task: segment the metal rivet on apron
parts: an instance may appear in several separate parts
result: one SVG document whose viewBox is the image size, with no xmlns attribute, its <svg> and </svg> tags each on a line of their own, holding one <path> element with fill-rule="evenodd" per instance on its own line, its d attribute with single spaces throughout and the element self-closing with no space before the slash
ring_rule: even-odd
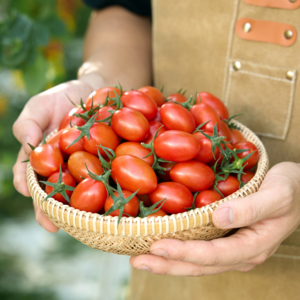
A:
<svg viewBox="0 0 300 300">
<path fill-rule="evenodd" d="M 237 61 L 236 60 L 233 64 L 233 69 L 237 71 L 241 69 L 241 62 Z"/>
<path fill-rule="evenodd" d="M 246 33 L 250 32 L 252 27 L 250 23 L 245 23 L 243 27 L 243 31 Z"/>
<path fill-rule="evenodd" d="M 284 34 L 285 38 L 288 39 L 292 38 L 293 34 L 294 33 L 290 30 L 286 30 Z"/>
<path fill-rule="evenodd" d="M 287 79 L 292 80 L 295 74 L 294 71 L 287 71 L 286 76 Z"/>
</svg>

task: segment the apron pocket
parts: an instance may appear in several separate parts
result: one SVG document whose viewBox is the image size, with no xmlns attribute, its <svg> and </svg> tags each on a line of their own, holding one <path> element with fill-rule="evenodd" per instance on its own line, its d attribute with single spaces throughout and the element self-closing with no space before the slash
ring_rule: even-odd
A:
<svg viewBox="0 0 300 300">
<path fill-rule="evenodd" d="M 296 74 L 296 70 L 290 70 L 259 65 L 250 62 L 231 60 L 230 65 L 229 74 L 224 101 L 228 108 L 231 115 L 242 113 L 245 114 L 238 117 L 238 120 L 255 132 L 258 135 L 276 139 L 285 140 L 288 132 L 292 112 Z"/>
</svg>

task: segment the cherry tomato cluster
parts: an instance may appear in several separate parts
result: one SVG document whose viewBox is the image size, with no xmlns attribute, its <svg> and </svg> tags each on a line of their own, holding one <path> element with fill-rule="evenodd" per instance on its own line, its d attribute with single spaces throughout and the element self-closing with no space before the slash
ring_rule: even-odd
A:
<svg viewBox="0 0 300 300">
<path fill-rule="evenodd" d="M 207 205 L 219 200 L 235 192 L 250 180 L 255 175 L 250 169 L 254 167 L 259 157 L 258 150 L 254 144 L 245 140 L 241 133 L 232 125 L 226 105 L 211 93 L 199 92 L 187 99 L 181 90 L 164 98 L 162 92 L 154 87 L 148 86 L 135 90 L 124 92 L 120 86 L 102 88 L 90 94 L 87 100 L 74 108 L 64 116 L 57 133 L 46 142 L 44 137 L 42 145 L 34 148 L 30 157 L 30 162 L 35 172 L 48 180 L 40 181 L 46 185 L 47 199 L 51 197 L 63 203 L 83 211 L 121 217 L 149 217 L 180 213 Z"/>
</svg>

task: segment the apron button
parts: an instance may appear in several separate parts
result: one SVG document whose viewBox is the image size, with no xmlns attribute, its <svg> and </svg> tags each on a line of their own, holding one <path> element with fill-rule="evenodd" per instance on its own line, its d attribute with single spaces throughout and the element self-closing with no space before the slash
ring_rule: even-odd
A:
<svg viewBox="0 0 300 300">
<path fill-rule="evenodd" d="M 295 74 L 294 71 L 287 71 L 286 76 L 287 79 L 292 80 Z"/>
<path fill-rule="evenodd" d="M 241 69 L 241 62 L 237 61 L 235 61 L 232 66 L 234 70 L 238 71 L 239 70 Z"/>
<path fill-rule="evenodd" d="M 250 32 L 252 27 L 250 23 L 246 22 L 248 23 L 245 23 L 243 27 L 243 31 L 246 33 Z"/>
<path fill-rule="evenodd" d="M 286 30 L 284 34 L 285 38 L 287 39 L 291 39 L 293 35 L 293 31 L 289 30 Z"/>
</svg>

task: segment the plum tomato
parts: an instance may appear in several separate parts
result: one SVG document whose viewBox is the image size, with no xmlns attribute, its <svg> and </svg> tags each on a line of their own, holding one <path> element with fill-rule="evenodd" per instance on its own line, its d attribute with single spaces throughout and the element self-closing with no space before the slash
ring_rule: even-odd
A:
<svg viewBox="0 0 300 300">
<path fill-rule="evenodd" d="M 103 171 L 100 161 L 97 157 L 90 153 L 85 151 L 80 151 L 73 153 L 69 158 L 68 162 L 68 166 L 70 173 L 74 178 L 76 182 L 80 182 L 86 178 L 90 178 L 87 172 L 87 170 L 85 164 L 86 164 L 90 172 L 91 172 L 97 175 L 102 175 Z"/>
<path fill-rule="evenodd" d="M 55 173 L 59 171 L 60 167 L 64 162 L 62 154 L 60 150 L 56 147 L 50 144 L 45 144 L 35 148 L 31 153 L 30 156 L 30 163 L 34 171 L 40 175 L 46 177 L 48 177 Z"/>
<path fill-rule="evenodd" d="M 98 181 L 88 178 L 79 183 L 73 192 L 70 201 L 70 206 L 76 209 L 83 211 L 94 213 L 98 212 L 103 208 L 108 195 L 106 188 L 103 182 Z"/>
<path fill-rule="evenodd" d="M 155 134 L 160 127 L 161 129 L 159 131 L 157 136 L 158 136 L 167 130 L 165 129 L 164 125 L 160 122 L 154 121 L 150 121 L 149 123 L 150 127 L 150 131 L 147 137 L 143 142 L 143 143 L 147 144 L 151 143 L 153 139 Z"/>
<path fill-rule="evenodd" d="M 117 181 L 123 189 L 133 192 L 137 191 L 139 188 L 138 195 L 147 194 L 155 190 L 157 186 L 157 178 L 155 173 L 151 166 L 141 159 L 137 157 L 130 155 L 124 155 L 116 157 L 112 162 L 111 165 L 111 176 L 115 182 Z"/>
<path fill-rule="evenodd" d="M 71 109 L 63 118 L 58 129 L 59 130 L 70 128 L 70 123 L 77 126 L 82 126 L 86 123 L 85 122 L 82 118 L 74 116 L 74 114 L 80 114 L 86 112 L 81 108 L 75 107 Z"/>
<path fill-rule="evenodd" d="M 129 108 L 134 109 L 142 113 L 146 118 L 149 121 L 155 118 L 157 113 L 157 105 L 155 101 L 149 96 L 143 92 L 139 91 L 132 90 L 124 93 L 121 98 L 121 101 L 125 107 Z"/>
<path fill-rule="evenodd" d="M 146 94 L 152 98 L 156 103 L 158 107 L 161 107 L 165 102 L 164 96 L 160 90 L 154 87 L 150 86 L 146 86 L 139 89 L 137 90 Z"/>
<path fill-rule="evenodd" d="M 238 190 L 240 185 L 238 179 L 230 175 L 229 175 L 226 180 L 222 181 L 219 181 L 216 186 L 219 191 L 226 197 L 232 194 Z"/>
<path fill-rule="evenodd" d="M 50 138 L 47 140 L 46 144 L 50 144 L 59 149 L 60 150 L 61 150 L 60 147 L 59 143 L 61 134 L 64 130 L 63 129 L 59 131 Z M 62 151 L 61 152 L 65 161 L 67 159 L 69 155 L 66 153 Z"/>
<path fill-rule="evenodd" d="M 167 103 L 162 106 L 160 111 L 162 122 L 165 126 L 167 130 L 177 130 L 186 132 L 191 133 L 195 130 L 196 124 L 195 120 L 192 114 L 186 109 L 180 105 L 175 103 Z"/>
<path fill-rule="evenodd" d="M 184 162 L 178 163 L 171 169 L 170 174 L 172 181 L 180 183 L 184 185 L 188 188 L 193 192 L 196 192 L 206 190 L 213 186 L 215 179 L 215 175 L 211 168 L 205 164 L 201 162 L 195 161 Z"/>
<path fill-rule="evenodd" d="M 138 215 L 139 211 L 139 202 L 137 197 L 135 196 L 124 206 L 124 210 L 122 216 L 123 217 L 128 217 L 128 215 L 135 217 Z M 114 202 L 110 195 L 105 203 L 104 209 L 106 213 L 114 204 Z M 129 197 L 132 193 L 131 191 L 123 190 L 122 193 L 125 199 Z M 109 215 L 114 216 L 119 216 L 119 209 L 117 209 L 109 214 Z M 119 195 L 119 193 L 118 192 L 114 192 L 114 194 L 117 198 Z"/>
<path fill-rule="evenodd" d="M 185 186 L 179 183 L 175 182 L 164 182 L 157 185 L 157 188 L 153 192 L 149 194 L 150 199 L 153 204 L 165 198 L 167 198 L 161 209 L 166 212 L 170 214 L 175 214 L 184 212 L 188 211 L 185 209 L 192 206 L 193 200 L 193 196 L 190 190 Z"/>
<path fill-rule="evenodd" d="M 84 146 L 84 141 L 85 140 L 81 139 L 74 144 L 72 146 L 68 147 L 72 142 L 78 138 L 81 133 L 77 128 L 68 128 L 62 131 L 59 142 L 60 149 L 65 153 L 69 155 L 73 154 L 75 152 L 79 151 L 83 151 L 84 149 L 83 144 Z"/>
<path fill-rule="evenodd" d="M 220 130 L 218 132 L 219 136 L 225 136 L 225 137 L 224 141 L 231 142 L 232 138 L 231 136 L 231 132 L 227 124 L 227 123 L 222 120 L 221 119 L 220 126 Z"/>
<path fill-rule="evenodd" d="M 241 181 L 245 184 L 249 182 L 255 175 L 255 173 L 250 171 L 243 171 L 244 174 L 241 175 Z"/>
<path fill-rule="evenodd" d="M 88 139 L 87 136 L 82 137 L 84 142 L 83 146 L 86 151 L 95 155 L 98 155 L 98 148 L 102 156 L 106 156 L 105 152 L 103 150 L 100 146 L 106 147 L 115 150 L 116 148 L 119 144 L 119 139 L 111 127 L 106 124 L 102 123 L 95 123 L 89 130 L 90 135 L 90 139 Z"/>
<path fill-rule="evenodd" d="M 150 214 L 147 216 L 148 218 L 155 217 L 163 217 L 167 215 L 168 214 L 161 209 L 156 212 L 152 214 Z"/>
<path fill-rule="evenodd" d="M 186 96 L 182 95 L 184 94 L 178 93 L 172 93 L 174 94 L 170 94 L 166 99 L 171 102 L 175 102 L 182 103 L 186 102 L 187 100 Z"/>
<path fill-rule="evenodd" d="M 76 183 L 73 177 L 69 174 L 68 173 L 62 172 L 62 182 L 66 185 L 73 187 L 76 187 Z M 57 193 L 51 197 L 64 204 L 69 204 L 67 200 L 59 193 Z M 57 172 L 53 174 L 46 180 L 49 182 L 53 183 L 57 183 L 59 178 L 59 172 Z M 53 187 L 46 185 L 45 190 L 45 192 L 49 195 L 54 189 Z M 65 191 L 69 198 L 70 198 L 73 192 L 74 191 L 67 190 Z"/>
<path fill-rule="evenodd" d="M 150 131 L 150 127 L 148 121 L 143 114 L 136 110 L 124 107 L 113 114 L 111 121 L 111 125 L 115 133 L 119 136 L 129 141 L 137 142 L 142 141 L 147 137 Z"/>
<path fill-rule="evenodd" d="M 178 162 L 188 161 L 194 158 L 199 153 L 200 145 L 197 140 L 194 136 L 188 133 L 181 131 L 174 130 L 170 130 L 163 133 L 157 137 L 154 141 L 154 146 L 155 152 L 160 158 L 165 159 L 169 161 Z"/>
<path fill-rule="evenodd" d="M 200 208 L 207 205 L 211 204 L 222 199 L 223 198 L 217 191 L 213 190 L 207 190 L 200 192 L 196 197 L 195 202 L 195 206 L 196 208 Z"/>
<path fill-rule="evenodd" d="M 95 121 L 103 120 L 104 119 L 110 116 L 112 111 L 116 109 L 116 106 L 112 105 L 114 106 L 105 106 L 99 109 L 99 111 L 97 113 L 97 117 Z M 103 122 L 104 124 L 108 124 L 108 122 Z"/>
<path fill-rule="evenodd" d="M 246 140 L 245 139 L 242 134 L 239 130 L 235 129 L 231 128 L 233 129 L 230 129 L 232 139 L 232 143 L 234 144 L 238 142 L 242 142 Z"/>
<path fill-rule="evenodd" d="M 144 161 L 151 166 L 152 166 L 154 162 L 154 158 L 153 154 L 145 158 L 144 157 L 148 155 L 151 151 L 151 150 L 144 148 L 140 143 L 134 142 L 127 142 L 120 144 L 115 151 L 116 157 L 123 155 L 132 155 L 138 157 Z"/>
<path fill-rule="evenodd" d="M 238 153 L 237 156 L 241 159 L 245 157 L 251 153 L 253 153 L 251 157 L 246 160 L 247 161 L 243 163 L 244 169 L 245 170 L 247 170 L 253 167 L 258 161 L 259 157 L 259 153 L 257 148 L 253 143 L 248 141 L 243 141 L 245 142 L 239 142 L 232 145 L 233 149 L 250 149 L 250 150 L 242 152 L 243 153 Z"/>
<path fill-rule="evenodd" d="M 210 105 L 217 113 L 217 114 L 220 118 L 221 119 L 227 119 L 228 121 L 229 115 L 228 110 L 224 103 L 219 99 L 215 96 L 207 92 L 199 92 L 197 95 L 196 103 L 204 103 Z"/>
<path fill-rule="evenodd" d="M 173 167 L 178 163 L 175 162 L 164 162 L 160 163 L 160 166 L 166 169 L 164 172 L 163 170 L 164 174 L 160 173 L 158 173 L 159 178 L 163 181 L 172 181 L 170 176 L 170 172 Z"/>
</svg>

